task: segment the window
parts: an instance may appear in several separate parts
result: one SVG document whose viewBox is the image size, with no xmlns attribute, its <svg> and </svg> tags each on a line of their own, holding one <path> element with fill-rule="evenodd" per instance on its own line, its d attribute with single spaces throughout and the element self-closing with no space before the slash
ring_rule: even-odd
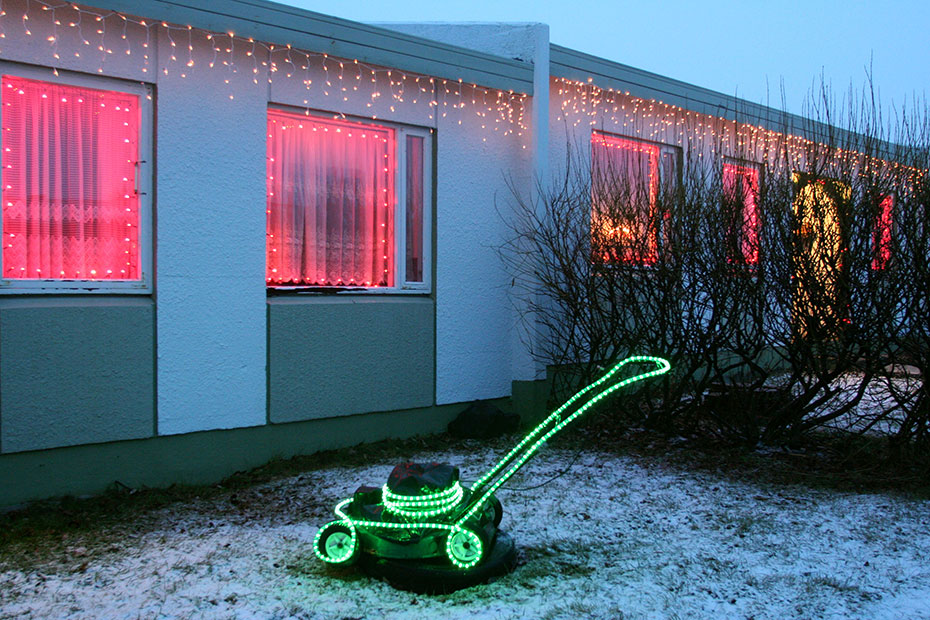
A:
<svg viewBox="0 0 930 620">
<path fill-rule="evenodd" d="M 727 259 L 731 264 L 739 264 L 753 266 L 758 264 L 759 254 L 759 233 L 760 223 L 758 209 L 758 202 L 760 182 L 760 167 L 756 164 L 732 161 L 725 161 L 723 165 L 723 179 L 724 206 L 726 221 Z"/>
<path fill-rule="evenodd" d="M 272 288 L 327 287 L 395 291 L 401 290 L 426 291 L 429 286 L 428 236 L 430 143 L 428 130 L 327 118 L 275 109 L 268 112 L 268 176 L 266 284 Z"/>
<path fill-rule="evenodd" d="M 673 196 L 678 184 L 679 148 L 594 131 L 592 135 L 592 241 L 594 253 L 608 263 L 624 263 L 638 265 L 652 265 L 658 261 L 661 221 L 668 217 L 667 203 Z"/>
<path fill-rule="evenodd" d="M 823 335 L 832 338 L 838 329 L 849 323 L 849 301 L 846 288 L 842 284 L 846 267 L 844 261 L 847 245 L 841 214 L 850 200 L 851 190 L 845 183 L 804 173 L 794 173 L 792 177 L 796 188 L 794 203 L 795 221 L 795 244 L 792 256 L 794 285 L 793 311 L 795 319 L 795 327 L 800 335 Z"/>
<path fill-rule="evenodd" d="M 871 266 L 872 270 L 882 270 L 886 268 L 891 257 L 894 195 L 886 195 L 881 200 L 872 235 L 872 251 L 873 255 Z"/>
<path fill-rule="evenodd" d="M 0 230 L 3 246 L 0 256 L 0 291 L 8 293 L 70 292 L 150 292 L 150 207 L 146 164 L 150 158 L 150 103 L 148 90 L 142 85 L 129 85 L 103 78 L 51 76 L 48 72 L 2 64 L 2 83 L 0 87 L 0 156 L 2 160 L 2 222 Z"/>
</svg>

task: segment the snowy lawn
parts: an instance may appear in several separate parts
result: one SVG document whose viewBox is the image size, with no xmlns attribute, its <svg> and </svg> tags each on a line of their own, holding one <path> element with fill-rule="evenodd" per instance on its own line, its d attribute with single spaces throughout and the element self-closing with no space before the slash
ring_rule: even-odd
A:
<svg viewBox="0 0 930 620">
<path fill-rule="evenodd" d="M 930 502 L 883 494 L 856 494 L 794 484 L 755 481 L 706 468 L 684 468 L 658 456 L 586 448 L 579 453 L 570 443 L 546 448 L 509 486 L 529 486 L 545 480 L 578 458 L 565 474 L 538 490 L 500 492 L 505 512 L 502 526 L 518 543 L 519 566 L 495 582 L 446 595 L 426 596 L 400 591 L 350 569 L 332 569 L 316 561 L 311 549 L 316 527 L 330 519 L 332 506 L 361 483 L 382 484 L 394 463 L 409 459 L 459 464 L 467 482 L 485 471 L 513 440 L 488 442 L 436 442 L 443 450 L 430 452 L 427 441 L 333 455 L 332 464 L 230 490 L 219 490 L 153 510 L 140 508 L 132 517 L 64 534 L 46 531 L 0 547 L 0 618 L 334 618 L 901 618 L 930 618 Z"/>
</svg>

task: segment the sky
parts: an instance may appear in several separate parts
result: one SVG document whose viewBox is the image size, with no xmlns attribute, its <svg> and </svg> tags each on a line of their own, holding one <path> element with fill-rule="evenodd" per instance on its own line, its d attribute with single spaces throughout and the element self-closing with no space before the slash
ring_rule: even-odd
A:
<svg viewBox="0 0 930 620">
<path fill-rule="evenodd" d="M 754 102 L 803 113 L 806 98 L 822 76 L 835 93 L 844 94 L 852 86 L 861 91 L 870 71 L 884 113 L 927 96 L 930 88 L 930 0 L 845 0 L 707 2 L 680 0 L 592 0 L 520 2 L 516 0 L 478 0 L 460 1 L 414 0 L 333 2 L 329 0 L 277 0 L 295 6 L 360 22 L 422 21 L 483 22 L 542 22 L 550 25 L 550 39 L 554 43 Z"/>
</svg>

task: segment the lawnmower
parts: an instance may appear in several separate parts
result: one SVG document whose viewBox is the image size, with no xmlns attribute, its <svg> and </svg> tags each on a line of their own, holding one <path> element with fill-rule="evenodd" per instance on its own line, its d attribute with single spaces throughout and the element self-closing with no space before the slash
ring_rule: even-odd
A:
<svg viewBox="0 0 930 620">
<path fill-rule="evenodd" d="M 480 582 L 511 569 L 515 562 L 515 549 L 512 539 L 498 528 L 503 514 L 502 504 L 494 494 L 541 449 L 549 439 L 611 394 L 628 385 L 669 372 L 671 364 L 665 359 L 649 356 L 630 356 L 616 363 L 600 378 L 577 392 L 531 431 L 495 465 L 467 488 L 460 482 L 458 467 L 437 463 L 404 463 L 395 467 L 383 487 L 361 486 L 352 497 L 339 501 L 334 510 L 338 518 L 320 528 L 314 540 L 314 552 L 320 560 L 332 565 L 350 565 L 357 561 L 366 572 L 386 579 L 400 588 L 424 591 L 448 591 Z M 654 364 L 653 370 L 622 378 L 621 369 L 629 364 Z"/>
</svg>

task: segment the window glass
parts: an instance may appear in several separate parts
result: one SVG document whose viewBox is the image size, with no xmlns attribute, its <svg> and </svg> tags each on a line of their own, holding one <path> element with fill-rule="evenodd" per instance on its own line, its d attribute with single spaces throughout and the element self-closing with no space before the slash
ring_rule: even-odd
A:
<svg viewBox="0 0 930 620">
<path fill-rule="evenodd" d="M 885 269 L 891 257 L 894 197 L 891 194 L 883 197 L 880 203 L 872 238 L 873 257 L 871 265 L 872 269 L 877 270 Z"/>
<path fill-rule="evenodd" d="M 140 206 L 136 186 L 140 126 L 139 95 L 60 84 L 3 74 L 0 115 L 2 119 L 2 268 L 4 280 L 140 280 Z"/>
<path fill-rule="evenodd" d="M 606 262 L 619 262 L 642 265 L 652 265 L 657 261 L 659 233 L 662 219 L 668 216 L 668 210 L 661 206 L 662 201 L 671 198 L 677 185 L 678 153 L 675 148 L 594 131 L 592 138 L 592 241 L 594 252 Z"/>
<path fill-rule="evenodd" d="M 406 282 L 423 282 L 423 244 L 424 174 L 424 138 L 420 136 L 406 136 Z"/>
<path fill-rule="evenodd" d="M 268 134 L 267 281 L 269 285 L 370 287 L 392 287 L 395 282 L 395 131 L 388 127 L 321 118 L 273 110 L 268 113 Z"/>
<path fill-rule="evenodd" d="M 724 202 L 727 231 L 727 260 L 732 263 L 754 265 L 758 264 L 759 254 L 759 222 L 758 203 L 760 176 L 759 165 L 745 163 L 723 162 L 723 180 Z"/>
</svg>

